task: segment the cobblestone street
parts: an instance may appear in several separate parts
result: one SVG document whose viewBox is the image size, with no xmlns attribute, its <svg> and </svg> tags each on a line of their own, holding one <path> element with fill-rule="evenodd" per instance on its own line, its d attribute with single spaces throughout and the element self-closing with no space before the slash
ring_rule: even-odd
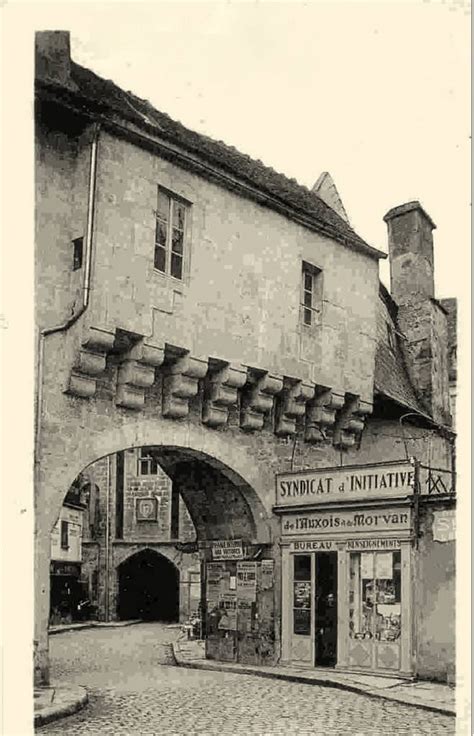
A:
<svg viewBox="0 0 474 736">
<path fill-rule="evenodd" d="M 201 734 L 208 736 L 237 734 L 263 736 L 293 734 L 331 736 L 346 734 L 357 736 L 401 735 L 406 736 L 431 736 L 454 734 L 455 718 L 331 688 L 225 673 L 199 671 L 174 667 L 169 643 L 179 636 L 179 630 L 154 623 L 136 625 L 124 628 L 94 629 L 65 633 L 51 637 L 52 680 L 87 686 L 90 699 L 89 705 L 76 715 L 38 729 L 38 734 L 108 734 L 134 736 Z"/>
</svg>

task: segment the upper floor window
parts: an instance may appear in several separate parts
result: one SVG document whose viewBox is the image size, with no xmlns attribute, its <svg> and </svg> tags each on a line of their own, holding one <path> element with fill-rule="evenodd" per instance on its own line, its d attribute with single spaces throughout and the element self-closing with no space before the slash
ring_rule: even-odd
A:
<svg viewBox="0 0 474 736">
<path fill-rule="evenodd" d="M 73 246 L 73 270 L 77 270 L 82 268 L 83 258 L 83 237 L 74 239 L 72 242 Z"/>
<path fill-rule="evenodd" d="M 186 227 L 186 220 L 188 205 L 164 189 L 158 188 L 158 205 L 156 213 L 156 225 L 154 267 L 161 272 L 178 279 L 183 279 L 183 268 Z"/>
<path fill-rule="evenodd" d="M 310 326 L 318 321 L 321 315 L 322 301 L 322 273 L 320 269 L 310 264 L 303 262 L 302 272 L 301 295 L 301 320 L 304 325 Z"/>
<path fill-rule="evenodd" d="M 69 526 L 68 521 L 61 520 L 60 533 L 60 541 L 61 549 L 65 550 L 69 549 Z"/>
<path fill-rule="evenodd" d="M 157 475 L 159 471 L 159 465 L 157 461 L 156 457 L 153 453 L 152 448 L 148 447 L 143 447 L 139 449 L 138 470 L 138 475 Z"/>
</svg>

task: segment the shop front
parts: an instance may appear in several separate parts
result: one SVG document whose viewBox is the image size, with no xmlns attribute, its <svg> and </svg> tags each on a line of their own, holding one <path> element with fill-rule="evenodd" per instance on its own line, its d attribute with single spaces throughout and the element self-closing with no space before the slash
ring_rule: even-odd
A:
<svg viewBox="0 0 474 736">
<path fill-rule="evenodd" d="M 308 667 L 321 667 L 410 677 L 413 673 L 412 639 L 413 617 L 412 595 L 413 563 L 413 509 L 414 471 L 410 463 L 388 463 L 383 465 L 316 470 L 277 476 L 277 503 L 273 510 L 281 515 L 282 589 L 282 662 Z"/>
</svg>

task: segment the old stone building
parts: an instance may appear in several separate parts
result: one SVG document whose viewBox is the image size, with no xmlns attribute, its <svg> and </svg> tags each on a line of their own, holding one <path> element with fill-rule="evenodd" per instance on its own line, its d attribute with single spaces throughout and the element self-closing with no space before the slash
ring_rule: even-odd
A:
<svg viewBox="0 0 474 736">
<path fill-rule="evenodd" d="M 81 576 L 96 618 L 103 621 L 142 619 L 169 621 L 185 621 L 198 614 L 201 595 L 200 574 L 200 562 L 196 542 L 196 531 L 183 500 L 173 488 L 171 481 L 158 464 L 152 448 L 129 449 L 95 462 L 81 473 L 79 481 L 87 500 L 82 539 L 82 565 Z"/>
<path fill-rule="evenodd" d="M 354 233 L 330 176 L 321 176 L 312 191 L 224 144 L 188 130 L 141 99 L 71 61 L 68 34 L 44 32 L 36 39 L 36 318 L 38 333 L 35 562 L 36 568 L 35 670 L 38 681 L 48 681 L 49 539 L 68 488 L 85 469 L 114 454 L 136 464 L 142 447 L 157 461 L 184 502 L 195 529 L 203 578 L 202 606 L 208 657 L 249 662 L 274 662 L 446 679 L 454 667 L 454 515 L 453 435 L 450 417 L 446 311 L 434 296 L 433 221 L 417 201 L 387 212 L 392 293 L 379 282 L 378 260 L 385 255 Z M 132 518 L 125 503 L 111 524 L 109 565 L 124 563 Z M 149 534 L 135 504 L 147 546 L 157 542 L 156 526 Z M 116 591 L 109 591 L 107 606 L 113 608 Z M 152 497 L 146 513 L 158 513 Z"/>
</svg>

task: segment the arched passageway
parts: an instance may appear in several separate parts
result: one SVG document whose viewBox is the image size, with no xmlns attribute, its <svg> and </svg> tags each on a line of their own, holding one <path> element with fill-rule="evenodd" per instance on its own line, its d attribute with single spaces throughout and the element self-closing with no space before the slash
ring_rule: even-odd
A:
<svg viewBox="0 0 474 736">
<path fill-rule="evenodd" d="M 118 568 L 118 583 L 119 587 L 118 606 L 118 619 L 123 620 L 141 619 L 174 622 L 179 620 L 179 571 L 173 563 L 161 554 L 150 549 L 144 549 L 125 560 Z"/>
</svg>

